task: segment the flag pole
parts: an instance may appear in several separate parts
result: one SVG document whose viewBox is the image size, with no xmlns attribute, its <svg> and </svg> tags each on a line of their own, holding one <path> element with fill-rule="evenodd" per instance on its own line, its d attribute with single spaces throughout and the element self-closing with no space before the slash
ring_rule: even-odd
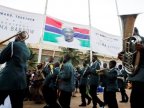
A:
<svg viewBox="0 0 144 108">
<path fill-rule="evenodd" d="M 55 52 L 56 52 L 54 49 L 52 57 L 53 56 L 54 57 L 55 56 Z"/>
<path fill-rule="evenodd" d="M 41 62 L 42 50 L 42 38 L 44 33 L 45 25 L 46 16 L 47 8 L 48 0 L 46 0 L 44 14 L 44 18 L 43 22 L 42 35 L 40 39 L 39 46 L 38 60 L 38 64 L 39 63 Z"/>
<path fill-rule="evenodd" d="M 89 22 L 90 34 L 90 65 L 92 62 L 92 53 L 91 40 L 91 15 L 90 4 L 90 0 L 88 0 L 88 12 Z"/>
<path fill-rule="evenodd" d="M 115 0 L 116 9 L 118 17 L 119 27 L 121 35 L 122 37 L 123 35 L 122 27 L 119 15 L 119 11 L 118 7 L 117 0 Z"/>
</svg>

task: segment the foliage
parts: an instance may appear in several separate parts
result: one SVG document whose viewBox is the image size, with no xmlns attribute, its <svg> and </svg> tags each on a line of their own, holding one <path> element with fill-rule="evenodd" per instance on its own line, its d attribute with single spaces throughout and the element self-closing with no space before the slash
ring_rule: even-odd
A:
<svg viewBox="0 0 144 108">
<path fill-rule="evenodd" d="M 87 51 L 83 56 L 83 60 L 84 60 L 88 63 L 90 63 L 90 51 Z"/>
<path fill-rule="evenodd" d="M 67 54 L 69 54 L 70 55 L 72 59 L 72 63 L 74 66 L 78 66 L 80 62 L 81 58 L 80 60 L 80 54 L 81 52 L 79 50 L 71 48 L 63 48 L 65 47 L 61 48 L 62 50 L 61 55 L 63 56 Z M 61 58 L 60 58 L 61 60 L 63 59 Z"/>
<path fill-rule="evenodd" d="M 90 64 L 90 60 L 91 62 L 90 57 L 90 51 L 88 51 L 84 54 L 83 55 L 83 60 L 84 60 L 89 64 Z M 92 51 L 92 55 L 97 55 L 97 53 L 93 52 Z M 99 60 L 99 59 L 98 58 L 98 60 Z"/>
<path fill-rule="evenodd" d="M 89 65 L 90 63 L 90 51 L 82 52 L 76 49 L 70 48 L 61 48 L 62 50 L 61 55 L 70 54 L 72 58 L 72 61 L 73 65 L 77 67 L 79 65 L 81 65 L 85 60 Z M 94 52 L 92 52 L 92 55 L 96 55 L 96 53 Z M 62 60 L 62 58 L 59 59 Z"/>
<path fill-rule="evenodd" d="M 36 53 L 34 52 L 32 52 L 34 51 L 30 48 L 29 47 L 31 55 L 28 62 L 28 69 L 35 69 L 37 64 L 37 58 L 38 58 Z"/>
</svg>

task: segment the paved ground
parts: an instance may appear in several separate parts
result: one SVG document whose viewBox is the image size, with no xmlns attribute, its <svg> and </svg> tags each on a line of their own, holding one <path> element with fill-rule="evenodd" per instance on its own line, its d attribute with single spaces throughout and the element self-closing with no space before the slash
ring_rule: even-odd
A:
<svg viewBox="0 0 144 108">
<path fill-rule="evenodd" d="M 80 94 L 78 93 L 76 93 L 76 97 L 72 97 L 71 106 L 71 108 L 92 108 L 92 103 L 89 105 L 85 107 L 80 107 L 78 106 L 81 102 Z M 35 104 L 34 102 L 30 101 L 25 101 L 24 104 L 24 108 L 44 108 L 42 107 L 46 104 Z M 130 103 L 129 102 L 127 103 L 119 103 L 120 99 L 121 101 L 121 96 L 119 92 L 117 92 L 117 99 L 119 107 L 120 108 L 130 108 Z M 99 98 L 103 100 L 102 95 L 102 93 L 100 93 L 98 94 Z M 130 96 L 130 92 L 131 92 L 128 88 L 127 92 L 128 96 Z M 108 108 L 106 105 L 105 108 Z"/>
</svg>

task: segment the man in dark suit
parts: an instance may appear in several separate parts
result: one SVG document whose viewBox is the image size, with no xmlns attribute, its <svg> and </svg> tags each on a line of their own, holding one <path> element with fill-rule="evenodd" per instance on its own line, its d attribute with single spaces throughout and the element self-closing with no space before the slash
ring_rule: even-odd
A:
<svg viewBox="0 0 144 108">
<path fill-rule="evenodd" d="M 121 64 L 119 65 L 118 66 L 118 75 L 117 80 L 118 78 L 118 87 L 120 90 L 121 96 L 122 98 L 120 102 L 128 102 L 128 94 L 127 96 L 125 88 L 126 86 L 126 80 L 127 74 L 125 70 L 123 69 Z"/>
<path fill-rule="evenodd" d="M 100 78 L 101 86 L 104 87 L 103 96 L 104 104 L 107 105 L 108 98 L 106 90 L 106 86 L 107 82 L 106 75 L 105 75 L 109 70 L 107 64 L 108 63 L 103 63 L 103 66 L 102 71 L 98 73 L 100 76 Z"/>
<path fill-rule="evenodd" d="M 91 102 L 91 97 L 90 97 L 88 92 L 87 94 L 88 84 L 88 74 L 87 73 L 89 69 L 89 67 L 86 61 L 84 61 L 83 66 L 83 67 L 80 72 L 80 82 L 79 87 L 81 95 L 81 99 L 82 103 L 78 106 L 82 106 L 82 107 L 90 104 Z M 88 102 L 86 104 L 86 100 L 87 98 Z"/>
<path fill-rule="evenodd" d="M 44 98 L 45 101 L 47 105 L 44 106 L 44 108 L 60 108 L 59 104 L 57 102 L 57 87 L 58 89 L 57 84 L 57 75 L 59 74 L 60 70 L 59 64 L 60 66 L 59 62 L 56 62 L 54 65 L 53 69 L 53 73 L 52 70 L 50 68 L 50 64 L 48 67 L 49 72 L 48 73 L 45 80 L 44 81 L 43 88 L 42 86 L 42 91 Z"/>
<path fill-rule="evenodd" d="M 115 60 L 111 60 L 109 63 L 109 68 L 108 72 L 105 73 L 106 81 L 107 81 L 106 84 L 106 92 L 107 100 L 108 108 L 118 108 L 118 105 L 116 97 L 116 93 L 118 89 L 117 76 L 116 61 Z"/>
<path fill-rule="evenodd" d="M 100 69 L 100 64 L 101 64 L 96 55 L 93 55 L 92 63 L 90 67 L 90 71 L 89 80 L 90 91 L 89 92 L 92 98 L 93 106 L 93 108 L 97 108 L 97 103 L 101 106 L 99 107 L 103 107 L 104 106 L 104 102 L 103 102 L 98 98 L 97 93 L 97 88 L 99 84 L 99 80 L 100 80 L 98 73 L 96 71 Z"/>
<path fill-rule="evenodd" d="M 59 102 L 62 108 L 70 108 L 71 99 L 72 93 L 73 92 L 75 88 L 74 79 L 74 72 L 75 72 L 74 68 L 72 64 L 71 57 L 69 54 L 66 54 L 64 57 L 63 65 L 60 72 L 58 76 L 59 80 L 59 87 L 60 93 L 59 98 Z"/>
<path fill-rule="evenodd" d="M 17 34 L 12 46 L 12 42 L 11 42 L 4 48 L 0 54 L 0 64 L 6 63 L 6 65 L 0 72 L 0 104 L 3 104 L 5 98 L 9 95 L 11 100 L 12 108 L 23 108 L 23 100 L 25 96 L 24 97 L 26 86 L 27 88 L 27 82 L 26 78 L 27 66 L 28 65 L 27 62 L 30 56 L 30 52 L 28 47 L 26 45 L 24 41 L 26 39 L 26 35 L 25 32 L 20 32 L 22 33 Z"/>
</svg>

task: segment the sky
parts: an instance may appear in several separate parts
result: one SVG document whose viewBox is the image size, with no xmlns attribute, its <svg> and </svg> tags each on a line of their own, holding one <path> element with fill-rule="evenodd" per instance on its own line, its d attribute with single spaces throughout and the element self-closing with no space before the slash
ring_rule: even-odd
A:
<svg viewBox="0 0 144 108">
<path fill-rule="evenodd" d="M 65 21 L 78 24 L 85 25 L 90 25 L 104 32 L 115 35 L 120 36 L 122 35 L 121 29 L 121 25 L 119 15 L 128 14 L 134 14 L 138 13 L 139 14 L 137 18 L 136 17 L 135 25 L 139 30 L 140 35 L 144 36 L 144 16 L 143 11 L 144 13 L 144 8 L 143 3 L 144 5 L 144 0 L 89 0 L 90 1 L 90 5 L 89 6 L 88 4 L 88 0 L 52 0 L 48 0 L 47 6 L 44 4 L 46 4 L 46 0 L 0 0 L 0 5 L 16 9 L 28 12 L 43 14 L 45 14 L 45 9 L 47 9 L 46 14 L 46 15 Z"/>
</svg>

